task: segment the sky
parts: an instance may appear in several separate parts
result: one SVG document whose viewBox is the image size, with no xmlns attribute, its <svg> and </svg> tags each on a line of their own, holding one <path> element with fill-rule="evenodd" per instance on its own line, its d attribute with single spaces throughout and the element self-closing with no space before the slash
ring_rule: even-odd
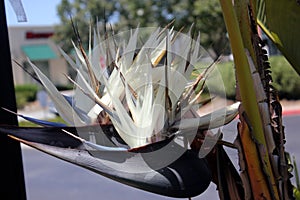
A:
<svg viewBox="0 0 300 200">
<path fill-rule="evenodd" d="M 9 0 L 4 0 L 6 10 L 7 24 L 9 26 L 18 26 L 39 25 L 51 25 L 58 24 L 60 20 L 56 13 L 57 13 L 56 8 L 57 5 L 60 4 L 61 0 L 21 0 L 27 18 L 27 22 L 18 22 L 17 17 L 13 9 Z"/>
</svg>

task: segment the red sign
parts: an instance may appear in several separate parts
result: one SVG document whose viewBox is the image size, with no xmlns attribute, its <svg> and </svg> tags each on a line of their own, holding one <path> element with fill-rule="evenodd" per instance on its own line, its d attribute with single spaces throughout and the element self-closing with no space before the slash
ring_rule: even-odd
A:
<svg viewBox="0 0 300 200">
<path fill-rule="evenodd" d="M 26 39 L 37 39 L 48 38 L 52 36 L 53 36 L 54 33 L 52 32 L 26 32 Z"/>
</svg>

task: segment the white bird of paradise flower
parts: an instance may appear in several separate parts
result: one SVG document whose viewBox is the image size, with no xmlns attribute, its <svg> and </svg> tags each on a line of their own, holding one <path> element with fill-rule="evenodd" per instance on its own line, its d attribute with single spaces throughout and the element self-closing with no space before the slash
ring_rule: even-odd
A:
<svg viewBox="0 0 300 200">
<path fill-rule="evenodd" d="M 202 116 L 199 115 L 198 108 L 210 100 L 202 100 L 200 96 L 205 87 L 206 81 L 213 69 L 214 63 L 203 69 L 196 68 L 203 57 L 203 50 L 200 44 L 200 36 L 195 40 L 190 36 L 191 30 L 186 35 L 167 28 L 152 28 L 138 28 L 125 33 L 111 36 L 106 35 L 102 40 L 98 31 L 94 29 L 93 46 L 89 41 L 88 53 L 86 54 L 76 29 L 74 29 L 78 39 L 78 45 L 74 45 L 75 53 L 75 60 L 61 49 L 61 53 L 70 65 L 77 73 L 76 81 L 66 76 L 75 86 L 75 95 L 71 100 L 60 93 L 52 82 L 32 62 L 28 60 L 34 71 L 31 75 L 42 84 L 52 100 L 58 112 L 67 124 L 53 123 L 20 115 L 21 117 L 45 127 L 50 126 L 59 127 L 59 129 L 31 129 L 4 127 L 0 127 L 0 131 L 8 134 L 15 139 L 55 156 L 97 172 L 118 181 L 152 192 L 168 196 L 181 197 L 188 197 L 196 195 L 204 191 L 207 187 L 211 178 L 206 162 L 199 159 L 200 153 L 196 156 L 188 154 L 196 136 L 207 138 L 204 133 L 210 130 L 221 127 L 231 121 L 237 116 L 239 103 L 235 103 Z M 147 162 L 142 161 L 147 171 L 141 170 L 141 160 L 146 158 L 133 152 L 152 152 L 169 144 L 171 143 L 171 151 L 175 150 L 178 144 L 184 150 L 176 156 L 166 161 L 160 160 L 163 164 L 155 167 Z M 114 162 L 103 158 L 104 152 L 113 152 L 122 157 L 122 161 Z M 205 150 L 203 158 L 216 143 L 217 139 L 212 141 L 204 139 L 200 142 Z M 110 166 L 118 166 L 125 169 L 132 168 L 141 174 L 138 176 L 113 170 Z M 174 177 L 164 172 L 171 169 L 183 186 L 179 188 L 172 183 Z M 186 159 L 196 167 L 194 171 L 178 171 L 178 166 L 184 167 L 189 165 Z M 101 142 L 87 136 L 87 132 L 95 134 L 101 138 Z M 202 180 L 190 180 L 198 171 Z M 85 127 L 98 127 L 97 131 L 88 131 Z M 170 142 L 177 139 L 182 140 L 182 144 Z M 130 36 L 128 40 L 124 39 L 126 34 Z M 112 126 L 115 130 L 105 130 Z M 108 163 L 108 167 L 104 167 L 102 163 Z M 37 132 L 41 132 L 39 136 L 33 135 Z M 20 132 L 29 132 L 25 136 Z M 154 178 L 145 180 L 145 176 Z M 167 152 L 167 157 L 173 153 Z M 78 130 L 75 134 L 74 127 Z M 147 39 L 143 41 L 145 34 Z M 84 154 L 85 151 L 92 154 Z"/>
</svg>

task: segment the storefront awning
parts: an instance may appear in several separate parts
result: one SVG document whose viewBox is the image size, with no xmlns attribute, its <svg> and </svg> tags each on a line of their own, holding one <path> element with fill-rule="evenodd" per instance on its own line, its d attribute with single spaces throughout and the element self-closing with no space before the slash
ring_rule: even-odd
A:
<svg viewBox="0 0 300 200">
<path fill-rule="evenodd" d="M 53 50 L 48 44 L 40 44 L 36 45 L 25 45 L 21 47 L 22 50 L 28 58 L 32 61 L 43 60 L 56 59 L 57 57 L 56 53 Z"/>
</svg>

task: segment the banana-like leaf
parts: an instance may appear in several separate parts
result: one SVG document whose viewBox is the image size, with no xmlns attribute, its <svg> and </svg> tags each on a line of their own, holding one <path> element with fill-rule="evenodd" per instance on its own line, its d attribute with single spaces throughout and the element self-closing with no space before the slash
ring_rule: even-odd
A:
<svg viewBox="0 0 300 200">
<path fill-rule="evenodd" d="M 268 36 L 276 45 L 278 48 L 298 73 L 300 76 L 300 61 L 299 50 L 300 42 L 299 38 L 300 32 L 300 2 L 296 0 L 257 0 L 257 15 L 258 23 Z"/>
</svg>

